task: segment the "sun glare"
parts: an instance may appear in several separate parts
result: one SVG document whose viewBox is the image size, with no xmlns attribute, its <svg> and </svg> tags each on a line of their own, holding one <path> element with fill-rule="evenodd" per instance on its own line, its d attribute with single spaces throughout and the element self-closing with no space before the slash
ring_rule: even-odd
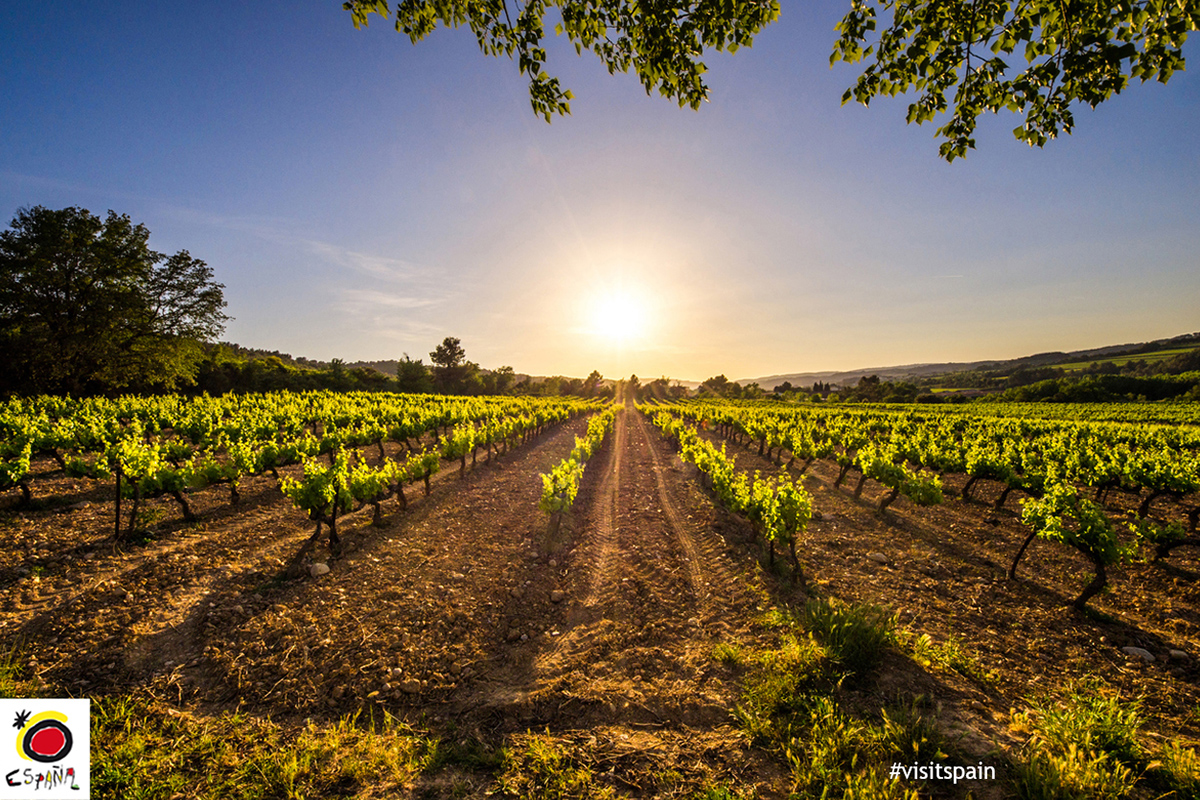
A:
<svg viewBox="0 0 1200 800">
<path fill-rule="evenodd" d="M 611 292 L 597 296 L 592 303 L 591 320 L 591 329 L 594 334 L 615 343 L 632 343 L 643 339 L 647 332 L 649 312 L 644 300 L 632 292 Z"/>
</svg>

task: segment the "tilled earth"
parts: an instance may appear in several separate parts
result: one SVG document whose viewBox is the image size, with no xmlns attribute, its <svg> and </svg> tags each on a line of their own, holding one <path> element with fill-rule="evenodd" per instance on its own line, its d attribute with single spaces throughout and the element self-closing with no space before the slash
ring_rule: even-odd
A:
<svg viewBox="0 0 1200 800">
<path fill-rule="evenodd" d="M 859 474 L 853 471 L 840 488 L 833 487 L 840 468 L 834 463 L 817 461 L 805 472 L 804 481 L 819 512 L 801 539 L 802 563 L 822 592 L 850 601 L 883 604 L 898 614 L 900 626 L 916 635 L 927 634 L 934 644 L 956 646 L 974 662 L 973 676 L 940 675 L 945 683 L 937 699 L 947 708 L 943 720 L 968 735 L 1011 747 L 1018 742 L 1008 729 L 1012 711 L 1079 678 L 1098 677 L 1129 699 L 1141 698 L 1148 729 L 1165 739 L 1200 740 L 1200 549 L 1180 548 L 1163 561 L 1110 568 L 1108 590 L 1090 600 L 1088 612 L 1075 611 L 1070 605 L 1090 578 L 1092 563 L 1072 548 L 1039 539 L 1032 541 L 1019 563 L 1015 580 L 1007 579 L 1008 568 L 1029 531 L 1020 521 L 1020 492 L 1011 493 L 1000 510 L 994 507 L 1002 488 L 999 483 L 979 481 L 966 501 L 961 496 L 965 476 L 949 476 L 943 505 L 920 509 L 901 498 L 882 513 L 876 509 L 888 489 L 868 480 L 859 498 L 852 496 Z M 725 445 L 741 470 L 779 470 L 769 459 L 731 442 Z M 1115 504 L 1130 512 L 1140 504 L 1137 496 L 1113 497 Z M 1153 663 L 1125 652 L 1126 647 L 1143 648 L 1155 657 Z M 1197 498 L 1184 498 L 1189 508 Z"/>
<path fill-rule="evenodd" d="M 766 571 L 748 525 L 718 508 L 644 417 L 627 410 L 589 465 L 573 513 L 553 520 L 537 510 L 541 474 L 567 455 L 587 423 L 579 419 L 459 476 L 456 464 L 436 476 L 430 497 L 410 486 L 408 511 L 389 503 L 381 527 L 371 527 L 369 510 L 344 520 L 345 556 L 334 560 L 320 547 L 304 563 L 329 563 L 329 573 L 290 580 L 286 572 L 313 530 L 267 477 L 248 482 L 237 507 L 216 487 L 191 498 L 200 523 L 183 524 L 171 499 L 148 504 L 158 539 L 120 551 L 111 546 L 111 487 L 67 479 L 48 460 L 33 487 L 42 509 L 21 511 L 9 497 L 0 513 L 0 642 L 21 646 L 32 673 L 63 692 L 92 696 L 140 689 L 200 715 L 235 708 L 280 720 L 333 719 L 362 708 L 383 708 L 411 722 L 493 742 L 528 729 L 554 732 L 622 793 L 660 795 L 663 773 L 753 788 L 766 798 L 788 788 L 782 767 L 747 743 L 732 719 L 741 694 L 736 675 L 712 658 L 716 643 L 770 647 L 773 635 L 762 614 L 771 605 L 804 601 L 785 574 Z M 1180 549 L 1165 563 L 1119 569 L 1089 615 L 1068 608 L 1089 565 L 1066 548 L 1035 540 L 1013 582 L 1004 573 L 1025 532 L 1016 515 L 1018 497 L 993 512 L 997 486 L 978 486 L 973 503 L 950 497 L 942 506 L 921 510 L 900 499 L 884 514 L 875 510 L 883 490 L 869 481 L 860 499 L 832 485 L 837 465 L 818 462 L 804 477 L 819 512 L 798 549 L 811 586 L 843 600 L 883 604 L 898 612 L 902 629 L 958 646 L 977 670 L 924 669 L 897 652 L 874 681 L 848 699 L 866 708 L 918 693 L 933 699 L 944 729 L 978 757 L 1020 746 L 1009 714 L 1029 697 L 1078 675 L 1096 674 L 1131 697 L 1143 696 L 1150 731 L 1165 736 L 1200 737 L 1200 614 L 1197 610 L 1197 554 Z M 766 458 L 731 444 L 740 468 L 778 470 Z M 1156 655 L 1151 664 L 1121 651 L 1132 644 Z"/>
</svg>

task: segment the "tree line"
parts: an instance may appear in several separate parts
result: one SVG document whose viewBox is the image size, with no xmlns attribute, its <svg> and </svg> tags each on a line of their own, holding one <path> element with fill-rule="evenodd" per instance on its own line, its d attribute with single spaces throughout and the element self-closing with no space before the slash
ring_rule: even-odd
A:
<svg viewBox="0 0 1200 800">
<path fill-rule="evenodd" d="M 224 344 L 210 347 L 210 356 L 199 365 L 194 384 L 184 392 L 191 393 L 257 392 L 283 390 L 384 391 L 402 393 L 432 393 L 448 395 L 479 396 L 483 395 L 613 397 L 614 387 L 595 369 L 586 379 L 554 376 L 536 380 L 529 376 L 518 377 L 511 365 L 489 370 L 468 360 L 460 339 L 448 336 L 429 355 L 429 361 L 404 354 L 396 364 L 394 376 L 366 366 L 349 366 L 341 358 L 322 364 L 275 354 L 262 355 Z"/>
<path fill-rule="evenodd" d="M 244 348 L 215 342 L 229 320 L 223 290 L 209 266 L 183 249 L 171 256 L 150 249 L 148 228 L 110 210 L 104 220 L 82 208 L 51 209 L 39 206 L 19 209 L 8 230 L 0 232 L 0 395 L 67 394 L 75 396 L 176 392 L 221 394 L 228 392 L 313 389 L 387 391 L 460 395 L 540 395 L 611 396 L 614 390 L 596 370 L 586 378 L 519 379 L 510 365 L 489 371 L 468 360 L 460 339 L 448 336 L 429 355 L 429 363 L 404 355 L 392 376 L 365 367 L 349 367 L 339 358 L 325 365 L 277 354 L 263 356 Z"/>
</svg>

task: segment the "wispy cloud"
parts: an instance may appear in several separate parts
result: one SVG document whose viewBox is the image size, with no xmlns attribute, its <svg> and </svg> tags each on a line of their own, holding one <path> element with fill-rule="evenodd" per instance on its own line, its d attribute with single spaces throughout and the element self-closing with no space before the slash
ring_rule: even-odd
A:
<svg viewBox="0 0 1200 800">
<path fill-rule="evenodd" d="M 303 244 L 318 256 L 339 267 L 380 279 L 391 281 L 406 281 L 426 277 L 428 269 L 418 264 L 405 260 L 356 251 L 326 242 L 314 240 L 303 240 Z"/>
<path fill-rule="evenodd" d="M 188 223 L 206 225 L 240 233 L 246 233 L 266 241 L 285 246 L 297 246 L 310 252 L 322 260 L 340 268 L 391 282 L 424 278 L 429 272 L 428 267 L 406 260 L 358 251 L 333 243 L 305 237 L 299 230 L 296 222 L 288 218 L 261 216 L 221 214 L 165 202 L 155 202 L 161 213 Z"/>
<path fill-rule="evenodd" d="M 445 298 L 409 296 L 371 289 L 339 288 L 339 306 L 345 311 L 359 315 L 367 315 L 378 311 L 392 309 L 415 309 L 429 307 L 443 302 Z"/>
</svg>

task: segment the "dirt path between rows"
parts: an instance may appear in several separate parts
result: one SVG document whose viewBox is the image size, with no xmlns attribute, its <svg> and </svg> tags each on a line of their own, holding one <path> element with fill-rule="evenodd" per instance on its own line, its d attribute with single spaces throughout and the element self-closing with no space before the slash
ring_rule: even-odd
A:
<svg viewBox="0 0 1200 800">
<path fill-rule="evenodd" d="M 719 538 L 711 532 L 712 506 L 687 486 L 683 468 L 673 458 L 663 441 L 647 428 L 641 415 L 631 411 L 618 415 L 612 443 L 600 463 L 588 466 L 594 480 L 577 508 L 574 549 L 565 563 L 563 587 L 568 598 L 578 597 L 563 614 L 563 629 L 531 660 L 529 701 L 536 706 L 535 722 L 563 726 L 641 724 L 674 728 L 727 725 L 734 698 L 720 678 L 711 655 L 714 644 L 752 616 L 754 600 L 744 581 L 733 576 Z M 720 615 L 712 614 L 709 601 L 714 585 L 724 599 Z M 715 539 L 709 548 L 701 548 L 696 541 L 703 534 Z"/>
</svg>

